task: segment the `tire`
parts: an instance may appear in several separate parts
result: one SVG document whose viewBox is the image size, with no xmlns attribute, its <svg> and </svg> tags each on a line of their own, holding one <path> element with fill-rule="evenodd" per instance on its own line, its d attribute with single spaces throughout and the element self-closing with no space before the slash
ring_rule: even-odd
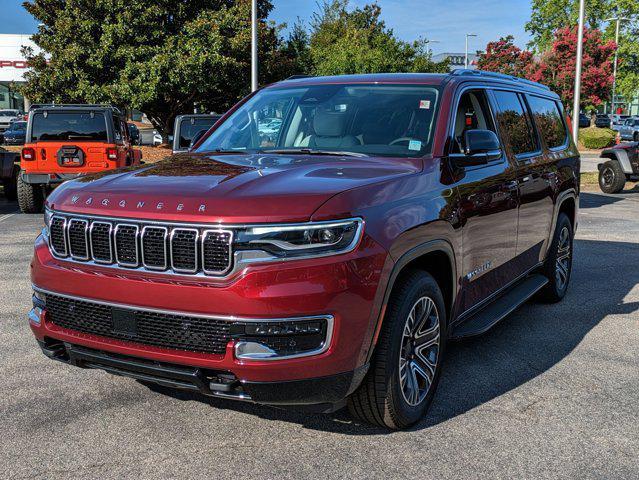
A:
<svg viewBox="0 0 639 480">
<path fill-rule="evenodd" d="M 555 303 L 561 301 L 564 297 L 567 291 L 569 285 L 571 274 L 573 253 L 573 227 L 571 222 L 566 214 L 560 213 L 557 220 L 557 223 L 551 244 L 543 269 L 543 274 L 548 278 L 549 282 L 538 294 L 537 298 L 546 303 Z"/>
<path fill-rule="evenodd" d="M 599 173 L 599 185 L 601 190 L 605 193 L 613 194 L 622 191 L 626 182 L 626 176 L 617 160 L 610 160 L 603 164 Z"/>
<path fill-rule="evenodd" d="M 432 276 L 422 271 L 411 271 L 399 280 L 391 295 L 370 369 L 359 387 L 348 399 L 348 408 L 353 416 L 368 423 L 395 430 L 407 428 L 419 421 L 424 415 L 432 401 L 439 380 L 445 348 L 446 330 L 446 311 L 441 290 Z M 423 343 L 419 350 L 413 348 L 412 343 L 415 333 L 417 342 Z M 424 322 L 415 321 L 429 309 Z M 418 373 L 420 369 L 426 376 Z"/>
<path fill-rule="evenodd" d="M 39 213 L 43 212 L 44 196 L 43 188 L 39 185 L 30 184 L 23 181 L 21 175 L 19 175 L 17 181 L 17 194 L 19 207 L 22 213 Z"/>
</svg>

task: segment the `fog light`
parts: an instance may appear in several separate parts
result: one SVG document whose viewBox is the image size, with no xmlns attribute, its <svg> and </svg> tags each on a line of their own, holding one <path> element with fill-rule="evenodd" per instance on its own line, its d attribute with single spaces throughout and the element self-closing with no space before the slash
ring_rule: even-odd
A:
<svg viewBox="0 0 639 480">
<path fill-rule="evenodd" d="M 328 348 L 332 334 L 333 317 L 327 316 L 302 319 L 279 320 L 256 322 L 239 322 L 232 325 L 231 334 L 236 339 L 235 350 L 235 358 L 258 360 L 288 358 L 321 354 Z"/>
</svg>

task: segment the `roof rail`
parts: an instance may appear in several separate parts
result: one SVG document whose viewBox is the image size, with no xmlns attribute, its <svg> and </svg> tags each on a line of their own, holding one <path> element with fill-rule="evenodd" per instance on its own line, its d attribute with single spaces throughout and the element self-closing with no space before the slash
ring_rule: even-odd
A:
<svg viewBox="0 0 639 480">
<path fill-rule="evenodd" d="M 110 104 L 66 104 L 62 103 L 58 104 L 53 103 L 49 104 L 39 104 L 38 103 L 30 105 L 29 111 L 39 108 L 66 108 L 64 107 L 72 108 L 76 108 L 80 107 L 85 108 L 106 108 L 111 109 L 121 114 L 120 109 Z"/>
<path fill-rule="evenodd" d="M 288 80 L 299 79 L 304 78 L 308 78 L 312 77 L 312 75 L 302 74 L 294 74 L 296 75 L 292 75 L 285 79 Z"/>
<path fill-rule="evenodd" d="M 528 85 L 547 90 L 551 90 L 549 87 L 540 83 L 518 77 L 501 73 L 480 70 L 462 69 L 455 69 L 450 75 L 457 76 L 479 76 L 492 78 L 499 79 L 516 82 Z"/>
</svg>

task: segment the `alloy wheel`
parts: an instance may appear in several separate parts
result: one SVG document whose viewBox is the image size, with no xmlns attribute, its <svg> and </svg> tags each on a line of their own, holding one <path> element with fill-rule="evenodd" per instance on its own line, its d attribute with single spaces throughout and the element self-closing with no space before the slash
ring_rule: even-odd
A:
<svg viewBox="0 0 639 480">
<path fill-rule="evenodd" d="M 439 357 L 440 337 L 440 320 L 436 305 L 431 298 L 425 296 L 418 299 L 413 306 L 406 321 L 403 332 L 399 362 L 399 369 L 400 387 L 405 401 L 412 406 L 418 406 L 426 397 L 434 379 Z"/>
<path fill-rule="evenodd" d="M 601 176 L 603 185 L 606 187 L 610 187 L 613 185 L 615 178 L 615 174 L 612 168 L 608 167 L 605 167 L 602 172 Z"/>
<path fill-rule="evenodd" d="M 555 272 L 557 287 L 559 290 L 563 290 L 567 284 L 570 268 L 571 246 L 569 229 L 564 226 L 561 231 L 559 236 L 557 256 L 556 257 L 556 267 Z"/>
</svg>

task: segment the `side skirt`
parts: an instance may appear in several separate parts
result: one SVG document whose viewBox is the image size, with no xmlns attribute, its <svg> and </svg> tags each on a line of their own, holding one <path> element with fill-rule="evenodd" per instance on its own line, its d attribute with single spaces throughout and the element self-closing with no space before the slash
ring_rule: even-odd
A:
<svg viewBox="0 0 639 480">
<path fill-rule="evenodd" d="M 533 274 L 526 277 L 511 288 L 507 290 L 502 294 L 459 324 L 455 326 L 450 336 L 451 340 L 459 340 L 483 334 L 485 333 L 528 300 L 537 292 L 548 283 L 548 279 L 544 276 L 540 274 Z"/>
</svg>

